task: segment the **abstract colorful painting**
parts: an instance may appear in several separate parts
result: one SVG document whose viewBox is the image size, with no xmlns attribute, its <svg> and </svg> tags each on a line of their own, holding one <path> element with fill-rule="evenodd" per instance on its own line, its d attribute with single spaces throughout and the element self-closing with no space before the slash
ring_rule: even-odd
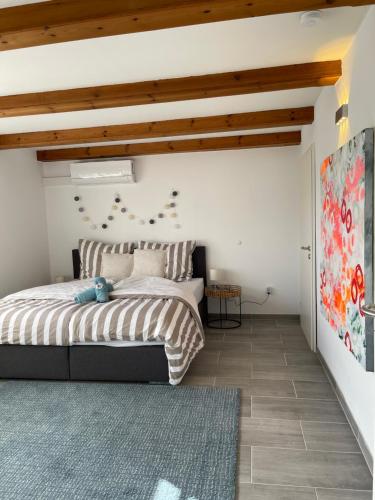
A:
<svg viewBox="0 0 375 500">
<path fill-rule="evenodd" d="M 366 129 L 351 140 L 336 152 L 323 161 L 320 173 L 321 223 L 320 293 L 322 313 L 334 331 L 344 343 L 348 350 L 367 371 L 374 371 L 373 331 L 373 320 L 363 314 L 362 307 L 365 303 L 373 303 L 373 266 L 374 172 L 374 129 Z"/>
</svg>

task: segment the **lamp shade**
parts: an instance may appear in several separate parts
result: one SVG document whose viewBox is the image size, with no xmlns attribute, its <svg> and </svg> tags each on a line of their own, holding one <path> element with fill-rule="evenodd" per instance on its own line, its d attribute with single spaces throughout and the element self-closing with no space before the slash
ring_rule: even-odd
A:
<svg viewBox="0 0 375 500">
<path fill-rule="evenodd" d="M 219 282 L 223 281 L 224 277 L 224 273 L 222 270 L 218 269 L 210 269 L 209 272 L 209 277 L 210 281 L 215 282 Z"/>
</svg>

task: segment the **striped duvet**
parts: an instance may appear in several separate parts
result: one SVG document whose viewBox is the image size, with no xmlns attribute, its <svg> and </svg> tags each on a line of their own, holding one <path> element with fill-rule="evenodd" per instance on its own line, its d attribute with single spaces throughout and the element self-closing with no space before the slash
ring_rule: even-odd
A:
<svg viewBox="0 0 375 500">
<path fill-rule="evenodd" d="M 68 346 L 80 342 L 106 342 L 114 340 L 137 341 L 153 341 L 164 342 L 169 368 L 169 380 L 172 385 L 178 384 L 182 379 L 194 357 L 204 345 L 204 336 L 194 297 L 174 283 L 160 278 L 128 279 L 117 286 L 108 303 L 102 304 L 93 303 L 78 305 L 73 302 L 74 294 L 91 285 L 91 279 L 31 289 L 11 295 L 0 301 L 0 343 L 7 344 Z"/>
</svg>

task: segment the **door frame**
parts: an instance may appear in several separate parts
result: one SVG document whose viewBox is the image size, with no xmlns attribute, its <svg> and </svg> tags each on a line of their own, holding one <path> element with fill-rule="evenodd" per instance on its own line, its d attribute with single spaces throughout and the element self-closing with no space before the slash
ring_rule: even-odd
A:
<svg viewBox="0 0 375 500">
<path fill-rule="evenodd" d="M 315 145 L 314 143 L 310 145 L 309 149 L 311 156 L 311 177 L 312 199 L 312 216 L 313 220 L 312 227 L 312 250 L 313 248 L 312 257 L 313 255 L 312 264 L 312 288 L 313 292 L 312 305 L 312 343 L 311 347 L 314 352 L 317 352 L 317 286 L 317 270 L 318 266 L 317 245 L 317 198 L 316 200 L 317 192 L 317 171 L 316 162 Z"/>
<path fill-rule="evenodd" d="M 311 262 L 312 267 L 311 298 L 311 348 L 315 353 L 317 350 L 317 274 L 316 276 L 317 268 L 317 230 L 317 198 L 316 200 L 317 192 L 317 178 L 315 150 L 315 145 L 311 144 L 307 150 L 303 153 L 303 157 L 308 155 L 310 159 L 310 175 L 311 197 L 312 234 L 311 239 L 312 249 L 311 253 L 312 257 Z"/>
</svg>

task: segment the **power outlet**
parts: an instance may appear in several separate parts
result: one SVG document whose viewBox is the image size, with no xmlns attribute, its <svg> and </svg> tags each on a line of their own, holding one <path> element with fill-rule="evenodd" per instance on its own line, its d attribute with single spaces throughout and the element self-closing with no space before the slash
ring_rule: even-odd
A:
<svg viewBox="0 0 375 500">
<path fill-rule="evenodd" d="M 273 293 L 273 288 L 269 286 L 266 288 L 266 294 L 268 295 L 272 295 Z"/>
</svg>

